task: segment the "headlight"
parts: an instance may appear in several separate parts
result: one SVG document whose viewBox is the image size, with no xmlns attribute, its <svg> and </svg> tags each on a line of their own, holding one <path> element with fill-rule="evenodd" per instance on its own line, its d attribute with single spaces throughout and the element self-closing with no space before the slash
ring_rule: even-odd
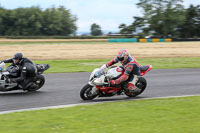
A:
<svg viewBox="0 0 200 133">
<path fill-rule="evenodd" d="M 96 85 L 103 85 L 105 83 L 100 79 L 95 79 L 93 83 Z"/>
</svg>

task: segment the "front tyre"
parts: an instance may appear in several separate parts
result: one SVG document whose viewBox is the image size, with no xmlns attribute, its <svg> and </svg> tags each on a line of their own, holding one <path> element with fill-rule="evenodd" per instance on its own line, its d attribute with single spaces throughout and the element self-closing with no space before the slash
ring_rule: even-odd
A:
<svg viewBox="0 0 200 133">
<path fill-rule="evenodd" d="M 81 89 L 80 93 L 80 97 L 84 100 L 91 100 L 95 98 L 98 94 L 94 95 L 92 93 L 92 88 L 94 87 L 88 84 L 87 84 Z"/>
<path fill-rule="evenodd" d="M 139 77 L 139 78 L 135 86 L 138 88 L 137 91 L 133 92 L 125 91 L 125 94 L 130 97 L 135 97 L 139 95 L 146 89 L 147 83 L 146 79 L 142 77 Z"/>
</svg>

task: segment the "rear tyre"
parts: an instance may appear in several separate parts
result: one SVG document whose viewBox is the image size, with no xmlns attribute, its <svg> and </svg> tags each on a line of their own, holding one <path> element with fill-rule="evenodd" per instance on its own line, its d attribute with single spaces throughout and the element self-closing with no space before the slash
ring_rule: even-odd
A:
<svg viewBox="0 0 200 133">
<path fill-rule="evenodd" d="M 44 85 L 45 81 L 45 77 L 42 75 L 37 75 L 36 78 L 37 79 L 33 82 L 29 84 L 31 85 L 27 87 L 27 89 L 29 92 L 32 91 L 37 91 L 38 90 Z"/>
<path fill-rule="evenodd" d="M 139 89 L 137 91 L 130 93 L 132 92 L 126 91 L 125 90 L 125 94 L 130 97 L 135 97 L 139 95 L 146 89 L 147 83 L 146 79 L 142 77 L 139 77 L 138 82 L 137 80 L 136 87 Z"/>
<path fill-rule="evenodd" d="M 87 84 L 81 89 L 80 93 L 80 97 L 84 100 L 91 100 L 95 98 L 95 96 L 96 98 L 98 94 L 94 95 L 92 93 L 92 88 L 94 87 L 88 84 Z"/>
</svg>

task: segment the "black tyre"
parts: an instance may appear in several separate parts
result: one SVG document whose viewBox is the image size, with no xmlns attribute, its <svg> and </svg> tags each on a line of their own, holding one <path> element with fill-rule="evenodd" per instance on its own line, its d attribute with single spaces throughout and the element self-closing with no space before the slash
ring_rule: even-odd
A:
<svg viewBox="0 0 200 133">
<path fill-rule="evenodd" d="M 146 79 L 142 77 L 139 77 L 138 82 L 137 80 L 136 86 L 140 89 L 138 91 L 130 93 L 129 91 L 125 91 L 125 94 L 130 97 L 135 97 L 139 95 L 146 89 L 147 83 Z"/>
<path fill-rule="evenodd" d="M 84 100 L 91 100 L 95 98 L 95 96 L 96 98 L 98 94 L 96 95 L 92 95 L 92 91 L 91 93 L 93 87 L 94 86 L 92 86 L 88 84 L 87 84 L 81 89 L 80 93 L 80 97 Z"/>
<path fill-rule="evenodd" d="M 28 89 L 27 89 L 28 91 L 36 91 L 39 90 L 44 85 L 45 82 L 45 77 L 43 75 L 38 75 L 36 76 L 36 80 L 32 84 L 30 84 L 30 87 L 28 87 Z M 37 85 L 35 86 L 35 85 Z M 33 85 L 34 84 L 34 85 Z M 32 87 L 33 86 L 33 87 Z"/>
</svg>

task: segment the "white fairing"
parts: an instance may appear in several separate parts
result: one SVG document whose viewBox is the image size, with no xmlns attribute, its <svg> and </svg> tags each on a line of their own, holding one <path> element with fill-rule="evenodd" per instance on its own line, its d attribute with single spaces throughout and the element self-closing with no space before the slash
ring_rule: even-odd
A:
<svg viewBox="0 0 200 133">
<path fill-rule="evenodd" d="M 107 76 L 110 80 L 111 79 L 115 78 L 121 75 L 123 70 L 123 69 L 119 67 L 114 67 L 116 68 L 112 68 L 107 71 L 106 78 Z"/>
<path fill-rule="evenodd" d="M 0 72 L 0 79 L 2 75 L 2 71 L 4 71 L 6 67 L 5 63 L 3 62 L 1 63 L 0 64 L 0 70 L 1 74 Z"/>
<path fill-rule="evenodd" d="M 99 71 L 99 68 L 95 69 L 91 74 L 90 77 L 90 81 L 88 83 L 93 86 L 96 85 L 100 85 L 107 84 L 109 83 L 104 82 L 106 77 L 108 79 L 110 80 L 114 78 L 119 77 L 122 73 L 123 69 L 119 67 L 114 67 L 116 68 L 112 68 L 106 71 L 107 70 Z M 94 76 L 95 75 L 98 77 L 94 78 Z"/>
<path fill-rule="evenodd" d="M 6 65 L 3 61 L 1 64 L 0 62 L 0 70 L 1 74 L 0 72 L 0 77 L 3 75 L 9 75 L 9 73 L 10 72 L 6 71 Z"/>
<path fill-rule="evenodd" d="M 95 73 L 97 73 L 99 70 L 99 68 L 95 68 L 97 69 L 94 69 L 90 76 L 89 80 L 90 80 L 94 77 Z"/>
<path fill-rule="evenodd" d="M 89 85 L 94 86 L 92 82 L 93 81 L 92 78 L 94 77 L 95 73 L 97 73 L 99 70 L 99 68 L 95 68 L 97 69 L 94 69 L 92 73 L 91 72 L 88 84 L 91 84 Z"/>
<path fill-rule="evenodd" d="M 4 71 L 6 69 L 6 65 L 3 61 L 1 64 L 0 62 L 0 71 Z"/>
<path fill-rule="evenodd" d="M 103 85 L 105 82 L 104 83 L 105 77 L 106 76 L 102 75 L 100 77 L 95 79 L 93 82 L 95 85 Z"/>
</svg>

